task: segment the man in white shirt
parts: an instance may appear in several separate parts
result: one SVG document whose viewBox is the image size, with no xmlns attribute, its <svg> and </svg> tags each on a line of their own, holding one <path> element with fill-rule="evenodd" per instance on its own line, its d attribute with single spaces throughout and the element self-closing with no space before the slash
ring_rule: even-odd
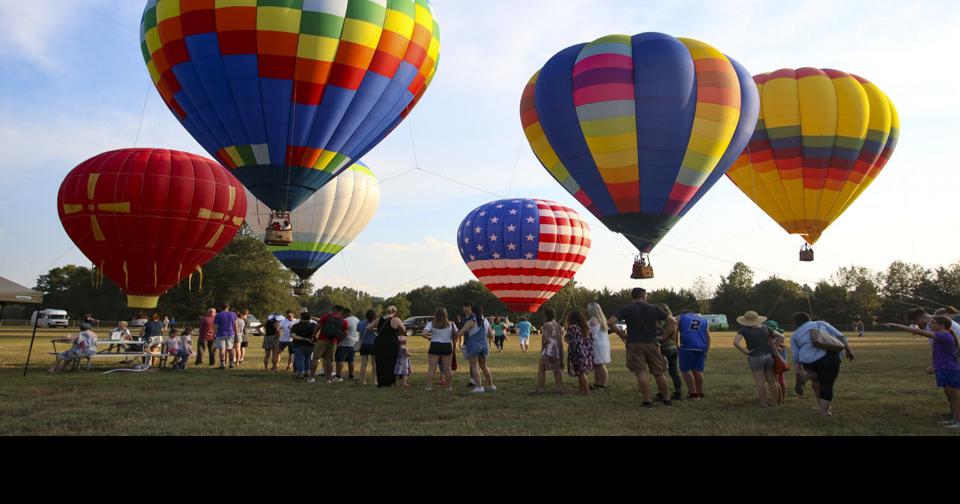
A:
<svg viewBox="0 0 960 504">
<path fill-rule="evenodd" d="M 342 312 L 342 316 L 347 324 L 347 330 L 344 334 L 343 339 L 339 341 L 335 354 L 336 370 L 336 377 L 342 379 L 342 372 L 343 364 L 347 362 L 348 368 L 348 379 L 354 379 L 354 366 L 355 354 L 358 348 L 359 342 L 358 326 L 360 322 L 358 318 L 354 316 L 349 308 L 345 308 Z"/>
<path fill-rule="evenodd" d="M 280 320 L 281 328 L 280 326 L 281 331 L 279 340 L 280 344 L 280 349 L 281 355 L 286 348 L 288 356 L 286 367 L 287 372 L 291 369 L 294 351 L 293 342 L 291 334 L 291 329 L 293 325 L 299 322 L 295 317 L 293 310 L 287 310 L 285 318 Z"/>
</svg>

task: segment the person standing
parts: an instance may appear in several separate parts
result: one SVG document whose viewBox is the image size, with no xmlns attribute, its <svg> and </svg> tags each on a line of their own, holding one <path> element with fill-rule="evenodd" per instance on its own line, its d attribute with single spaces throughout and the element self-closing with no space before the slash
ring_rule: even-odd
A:
<svg viewBox="0 0 960 504">
<path fill-rule="evenodd" d="M 216 330 L 215 323 L 216 309 L 210 308 L 206 313 L 206 315 L 200 318 L 198 340 L 196 355 L 195 365 L 201 365 L 203 361 L 203 354 L 206 350 L 209 360 L 209 366 L 213 367 L 215 360 L 214 350 Z"/>
<path fill-rule="evenodd" d="M 428 323 L 424 330 L 425 336 L 430 342 L 428 353 L 428 369 L 426 390 L 432 390 L 433 382 L 439 365 L 442 374 L 441 385 L 446 387 L 448 391 L 453 391 L 453 373 L 452 369 L 453 343 L 453 337 L 458 328 L 449 319 L 447 309 L 440 307 L 435 310 L 435 315 L 432 321 Z"/>
<path fill-rule="evenodd" d="M 214 322 L 216 329 L 215 347 L 217 347 L 220 365 L 219 370 L 226 369 L 226 363 L 232 370 L 234 366 L 233 360 L 234 356 L 234 341 L 236 333 L 236 314 L 230 311 L 230 305 L 225 303 L 221 306 L 221 310 L 216 316 Z"/>
<path fill-rule="evenodd" d="M 297 379 L 306 379 L 310 382 L 314 381 L 311 372 L 312 355 L 314 350 L 316 329 L 316 323 L 311 317 L 310 312 L 305 312 L 301 314 L 300 321 L 291 325 L 290 332 L 294 353 L 294 377 Z"/>
<path fill-rule="evenodd" d="M 238 311 L 234 312 L 236 317 L 235 322 L 234 353 L 234 363 L 238 368 L 242 364 L 245 352 L 244 345 L 245 341 L 245 335 L 247 324 L 247 318 Z M 250 312 L 244 312 L 248 314 Z"/>
<path fill-rule="evenodd" d="M 164 327 L 163 323 L 158 313 L 153 313 L 150 320 L 144 326 L 142 330 L 140 339 L 143 343 L 143 349 L 152 354 L 158 354 L 163 343 Z M 153 357 L 152 362 L 158 359 Z"/>
<path fill-rule="evenodd" d="M 574 309 L 567 317 L 565 332 L 565 340 L 568 346 L 568 375 L 578 378 L 579 390 L 580 395 L 590 395 L 590 390 L 588 384 L 587 374 L 594 370 L 594 354 L 590 329 L 586 320 L 580 311 Z"/>
<path fill-rule="evenodd" d="M 668 367 L 668 373 L 672 379 L 673 389 L 672 400 L 682 400 L 682 382 L 679 370 L 679 352 L 678 345 L 679 331 L 676 327 L 671 333 L 667 331 L 664 323 L 658 323 L 658 342 L 661 352 L 666 360 Z M 657 305 L 669 316 L 674 316 L 668 305 L 664 304 Z M 662 397 L 658 395 L 658 399 L 662 399 Z"/>
<path fill-rule="evenodd" d="M 496 317 L 491 327 L 494 332 L 494 342 L 499 353 L 503 353 L 506 336 L 506 325 L 503 317 Z"/>
<path fill-rule="evenodd" d="M 470 364 L 471 376 L 475 383 L 472 393 L 483 393 L 487 391 L 496 391 L 497 387 L 493 383 L 492 374 L 487 364 L 487 359 L 489 355 L 489 337 L 493 333 L 489 321 L 483 317 L 482 307 L 478 304 L 464 303 L 462 308 L 464 313 L 464 325 L 458 333 L 458 337 L 466 338 L 463 347 L 463 352 Z M 486 390 L 482 385 L 485 379 L 487 386 Z"/>
<path fill-rule="evenodd" d="M 294 360 L 295 348 L 293 342 L 291 329 L 298 321 L 294 318 L 295 314 L 292 310 L 288 310 L 285 315 L 285 316 L 280 322 L 280 336 L 279 340 L 280 344 L 280 353 L 283 354 L 285 349 L 288 357 L 286 367 L 287 372 L 291 369 L 291 365 Z"/>
<path fill-rule="evenodd" d="M 562 327 L 555 321 L 556 315 L 554 309 L 547 307 L 544 311 L 545 322 L 541 328 L 542 341 L 536 388 L 533 394 L 541 394 L 545 392 L 546 371 L 550 371 L 554 374 L 556 391 L 559 395 L 563 393 L 562 380 L 562 374 L 564 366 L 563 335 Z"/>
<path fill-rule="evenodd" d="M 763 324 L 768 330 L 774 346 L 774 372 L 779 388 L 779 394 L 778 401 L 781 405 L 785 402 L 786 394 L 786 384 L 785 375 L 790 369 L 785 336 L 782 330 L 777 322 L 769 319 Z"/>
<path fill-rule="evenodd" d="M 264 370 L 267 371 L 268 369 L 276 374 L 279 372 L 278 368 L 280 356 L 280 346 L 279 337 L 281 330 L 281 324 L 282 316 L 276 313 L 268 316 L 264 324 L 264 339 L 263 343 L 264 355 Z M 272 368 L 269 364 L 272 363 Z"/>
<path fill-rule="evenodd" d="M 761 407 L 772 407 L 777 406 L 781 395 L 775 374 L 775 343 L 772 336 L 772 331 L 763 324 L 768 320 L 754 311 L 749 311 L 737 318 L 737 322 L 741 327 L 733 341 L 733 346 L 747 357 L 748 365 L 754 379 L 758 398 Z M 741 345 L 744 340 L 748 348 L 744 349 Z"/>
<path fill-rule="evenodd" d="M 612 362 L 609 329 L 607 318 L 604 314 L 602 309 L 598 303 L 590 303 L 588 306 L 588 314 L 590 318 L 588 324 L 591 337 L 594 362 L 594 380 L 595 384 L 591 388 L 595 390 L 606 391 L 608 388 L 608 371 L 607 366 Z"/>
<path fill-rule="evenodd" d="M 649 375 L 653 374 L 665 406 L 671 406 L 673 402 L 669 398 L 668 386 L 664 375 L 667 370 L 667 364 L 658 346 L 657 323 L 665 320 L 665 331 L 674 331 L 678 321 L 669 316 L 660 308 L 647 302 L 646 289 L 636 288 L 631 293 L 633 302 L 619 309 L 614 317 L 609 317 L 608 322 L 625 342 L 627 353 L 627 368 L 636 375 L 643 402 L 642 408 L 653 408 L 653 403 L 650 392 Z M 626 320 L 628 330 L 624 331 L 614 325 L 620 320 Z"/>
<path fill-rule="evenodd" d="M 358 330 L 361 336 L 360 355 L 361 364 L 360 369 L 361 385 L 367 385 L 367 365 L 369 360 L 374 382 L 376 385 L 376 374 L 375 343 L 377 336 L 377 319 L 376 312 L 371 309 L 365 313 L 364 320 L 359 323 Z"/>
<path fill-rule="evenodd" d="M 526 353 L 529 349 L 529 341 L 533 326 L 529 321 L 527 316 L 522 316 L 520 321 L 517 325 L 518 338 L 522 352 Z"/>
<path fill-rule="evenodd" d="M 320 324 L 317 328 L 316 342 L 313 352 L 310 383 L 315 382 L 319 362 L 323 360 L 323 375 L 329 383 L 340 382 L 344 381 L 334 374 L 334 358 L 339 341 L 343 338 L 349 327 L 343 317 L 343 307 L 338 305 L 333 307 L 331 311 L 316 321 Z"/>
<path fill-rule="evenodd" d="M 697 312 L 685 311 L 680 317 L 678 324 L 679 338 L 678 361 L 679 368 L 688 388 L 688 399 L 704 399 L 704 376 L 705 364 L 711 342 L 708 320 Z"/>
<path fill-rule="evenodd" d="M 376 365 L 375 370 L 378 388 L 392 387 L 395 382 L 394 368 L 399 354 L 400 344 L 398 339 L 400 334 L 405 334 L 406 330 L 402 321 L 396 315 L 398 309 L 394 306 L 389 306 L 380 319 L 377 328 L 377 336 L 375 342 L 375 357 Z"/>
<path fill-rule="evenodd" d="M 342 313 L 342 315 L 347 327 L 342 340 L 338 343 L 335 354 L 336 370 L 336 378 L 342 380 L 343 365 L 346 363 L 348 368 L 348 379 L 354 380 L 354 367 L 356 347 L 359 343 L 359 337 L 358 328 L 360 320 L 354 316 L 351 309 L 345 308 Z"/>
<path fill-rule="evenodd" d="M 951 405 L 952 417 L 945 421 L 946 427 L 953 429 L 960 429 L 960 337 L 952 328 L 954 322 L 949 316 L 943 315 L 933 316 L 929 324 L 933 331 L 896 324 L 884 324 L 885 327 L 907 331 L 932 340 L 933 344 L 933 366 L 936 378 L 937 387 L 943 388 L 946 396 Z"/>
<path fill-rule="evenodd" d="M 846 337 L 829 323 L 822 321 L 813 321 L 811 315 L 804 313 L 797 313 L 794 317 L 796 329 L 791 338 L 791 345 L 794 361 L 797 366 L 797 392 L 802 393 L 805 369 L 815 373 L 814 388 L 818 396 L 818 411 L 824 416 L 833 416 L 832 405 L 834 397 L 834 386 L 840 370 L 841 363 L 840 350 L 827 348 L 823 348 L 823 344 L 815 341 L 816 336 L 824 334 L 830 335 L 839 340 L 849 361 L 853 361 L 855 356 Z"/>
</svg>

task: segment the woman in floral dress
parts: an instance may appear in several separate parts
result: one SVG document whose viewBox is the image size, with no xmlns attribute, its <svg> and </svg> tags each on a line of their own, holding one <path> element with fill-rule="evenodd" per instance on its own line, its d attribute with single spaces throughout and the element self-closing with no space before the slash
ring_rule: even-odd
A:
<svg viewBox="0 0 960 504">
<path fill-rule="evenodd" d="M 589 387 L 587 375 L 594 370 L 594 355 L 592 346 L 592 337 L 586 320 L 580 311 L 574 310 L 569 315 L 567 319 L 565 339 L 568 347 L 568 371 L 570 375 L 578 378 L 579 384 L 579 391 L 581 395 L 589 395 Z"/>
</svg>

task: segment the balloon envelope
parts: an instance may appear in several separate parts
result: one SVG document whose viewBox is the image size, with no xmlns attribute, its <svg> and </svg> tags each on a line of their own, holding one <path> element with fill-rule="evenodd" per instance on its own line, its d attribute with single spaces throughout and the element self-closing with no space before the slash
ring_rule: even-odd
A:
<svg viewBox="0 0 960 504">
<path fill-rule="evenodd" d="M 286 267 L 298 275 L 302 280 L 306 280 L 359 236 L 374 217 L 379 206 L 381 194 L 378 181 L 372 171 L 363 162 L 357 162 L 311 197 L 298 209 L 290 214 L 294 230 L 294 243 L 288 247 L 270 247 L 271 252 Z M 257 233 L 263 234 L 270 223 L 271 212 L 268 207 L 248 194 L 247 224 Z"/>
<path fill-rule="evenodd" d="M 128 305 L 132 308 L 155 308 L 161 295 L 209 261 L 231 241 L 243 224 L 247 206 L 245 192 L 241 184 L 215 161 L 187 153 L 158 149 L 124 149 L 101 154 L 81 164 L 69 173 L 60 187 L 57 206 L 63 227 L 80 250 L 128 295 Z"/>
<path fill-rule="evenodd" d="M 148 0 L 141 22 L 141 47 L 150 75 L 166 104 L 196 140 L 235 175 L 261 201 L 275 211 L 291 211 L 380 142 L 409 113 L 426 90 L 436 72 L 439 55 L 439 29 L 427 0 L 320 0 L 224 1 Z"/>
<path fill-rule="evenodd" d="M 565 49 L 549 60 L 527 85 L 521 103 L 521 120 L 529 143 L 542 164 L 561 185 L 613 231 L 624 234 L 641 252 L 649 252 L 725 173 L 748 142 L 756 124 L 758 101 L 756 88 L 749 74 L 735 61 L 703 42 L 656 33 L 646 33 L 633 36 L 613 35 Z"/>
<path fill-rule="evenodd" d="M 464 220 L 459 228 L 457 242 L 463 259 L 476 277 L 514 312 L 534 312 L 564 287 L 574 276 L 587 257 L 591 244 L 589 225 L 572 209 L 551 201 L 530 199 L 494 201 L 475 209 Z"/>
<path fill-rule="evenodd" d="M 869 186 L 884 167 L 895 150 L 899 135 L 899 118 L 893 103 L 876 85 L 860 77 L 839 71 L 804 68 L 798 70 L 786 69 L 754 77 L 760 90 L 761 112 L 753 139 L 727 175 L 733 182 L 789 233 L 801 235 L 812 246 L 822 234 Z"/>
</svg>

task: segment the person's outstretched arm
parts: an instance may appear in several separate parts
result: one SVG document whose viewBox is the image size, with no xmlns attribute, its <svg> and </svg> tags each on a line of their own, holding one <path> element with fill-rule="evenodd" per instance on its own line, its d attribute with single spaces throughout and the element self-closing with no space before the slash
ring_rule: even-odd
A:
<svg viewBox="0 0 960 504">
<path fill-rule="evenodd" d="M 928 338 L 934 338 L 935 334 L 931 332 L 925 330 L 918 327 L 912 327 L 899 324 L 891 323 L 886 323 L 881 325 L 884 327 L 899 329 L 910 333 Z"/>
</svg>

